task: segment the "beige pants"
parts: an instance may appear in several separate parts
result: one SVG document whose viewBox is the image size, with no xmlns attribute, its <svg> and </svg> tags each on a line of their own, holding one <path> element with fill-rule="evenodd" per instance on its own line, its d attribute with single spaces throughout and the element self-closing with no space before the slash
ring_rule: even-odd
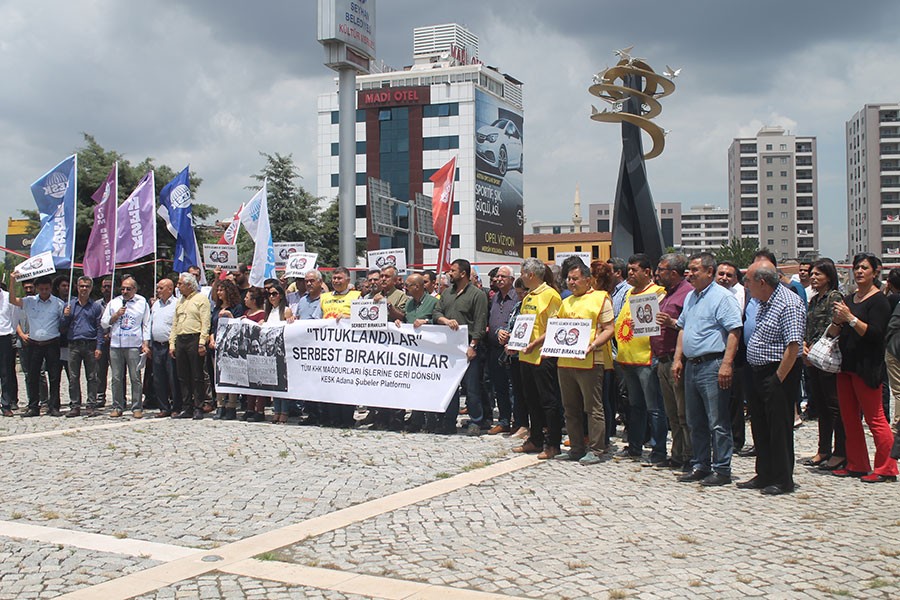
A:
<svg viewBox="0 0 900 600">
<path fill-rule="evenodd" d="M 893 415 L 893 422 L 895 426 L 900 425 L 900 360 L 888 351 L 885 351 L 885 361 L 887 369 L 890 390 L 894 398 Z M 885 415 L 890 423 L 891 420 L 889 415 Z"/>
<path fill-rule="evenodd" d="M 586 451 L 583 434 L 585 415 L 587 419 L 588 433 L 590 451 L 600 454 L 606 450 L 605 437 L 605 418 L 602 398 L 603 364 L 597 364 L 592 369 L 558 368 L 557 371 L 565 417 L 570 443 L 570 451 L 574 454 L 582 454 Z"/>
<path fill-rule="evenodd" d="M 657 372 L 665 410 L 672 436 L 671 456 L 673 460 L 684 464 L 692 462 L 692 445 L 690 432 L 687 424 L 684 391 L 684 378 L 676 382 L 671 370 L 672 361 L 664 363 L 660 362 L 657 367 Z"/>
</svg>

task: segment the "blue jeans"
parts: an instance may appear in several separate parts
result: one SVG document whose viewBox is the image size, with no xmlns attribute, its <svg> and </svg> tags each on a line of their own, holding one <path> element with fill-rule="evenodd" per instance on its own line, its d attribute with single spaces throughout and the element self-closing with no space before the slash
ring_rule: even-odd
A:
<svg viewBox="0 0 900 600">
<path fill-rule="evenodd" d="M 482 400 L 482 382 L 483 364 L 486 352 L 484 344 L 479 344 L 475 357 L 469 363 L 463 379 L 467 391 L 466 405 L 469 418 L 471 423 L 480 425 L 483 419 Z M 460 403 L 460 391 L 458 387 L 443 417 L 443 425 L 447 430 L 456 428 L 456 420 L 459 413 Z"/>
<path fill-rule="evenodd" d="M 733 440 L 729 412 L 730 390 L 720 389 L 718 382 L 718 372 L 723 360 L 717 359 L 695 364 L 686 359 L 685 372 L 685 397 L 686 413 L 693 449 L 693 469 L 706 472 L 714 471 L 725 476 L 731 476 L 731 459 L 733 451 Z"/>
<path fill-rule="evenodd" d="M 649 417 L 650 434 L 653 445 L 650 455 L 650 460 L 656 462 L 666 459 L 667 424 L 666 416 L 661 404 L 659 384 L 655 369 L 651 366 L 622 365 L 629 397 L 628 440 L 629 452 L 634 455 L 639 455 L 642 451 L 644 440 L 646 436 Z"/>
</svg>

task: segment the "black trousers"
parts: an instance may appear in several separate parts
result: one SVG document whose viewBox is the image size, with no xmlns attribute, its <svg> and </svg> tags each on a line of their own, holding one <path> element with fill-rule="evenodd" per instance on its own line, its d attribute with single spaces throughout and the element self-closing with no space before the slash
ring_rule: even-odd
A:
<svg viewBox="0 0 900 600">
<path fill-rule="evenodd" d="M 523 383 L 522 379 L 520 362 L 517 356 L 513 356 L 510 361 L 509 368 L 510 379 L 512 384 L 513 394 L 512 401 L 513 415 L 511 425 L 511 431 L 513 432 L 522 427 L 529 428 L 530 422 L 527 406 L 524 397 Z"/>
<path fill-rule="evenodd" d="M 59 339 L 46 343 L 29 342 L 28 347 L 28 368 L 26 382 L 29 410 L 34 411 L 39 410 L 40 402 L 40 383 L 41 368 L 45 361 L 49 382 L 48 406 L 50 410 L 60 410 L 60 389 L 61 371 L 60 350 Z"/>
<path fill-rule="evenodd" d="M 846 457 L 845 443 L 846 439 L 838 401 L 838 397 L 836 385 L 836 374 L 828 373 L 811 366 L 806 369 L 806 378 L 808 394 L 810 404 L 816 403 L 818 415 L 818 454 L 825 456 L 831 456 Z M 832 447 L 832 438 L 835 443 Z"/>
<path fill-rule="evenodd" d="M 789 489 L 793 489 L 794 448 L 793 443 L 793 415 L 795 399 L 799 393 L 800 379 L 800 365 L 798 360 L 783 381 L 779 381 L 776 372 L 779 363 L 770 363 L 753 369 L 753 383 L 748 388 L 748 402 L 751 413 L 751 429 L 757 453 L 756 462 L 756 473 L 762 486 L 779 485 Z"/>
<path fill-rule="evenodd" d="M 199 334 L 185 334 L 177 336 L 175 347 L 175 359 L 181 390 L 181 396 L 184 410 L 200 410 L 205 397 L 204 358 L 199 355 Z"/>
<path fill-rule="evenodd" d="M 529 440 L 537 447 L 548 446 L 557 447 L 561 444 L 562 430 L 561 403 L 558 397 L 555 382 L 557 378 L 557 358 L 543 357 L 539 366 L 519 360 L 525 402 L 531 423 Z M 545 435 L 544 430 L 545 426 L 547 430 Z"/>
<path fill-rule="evenodd" d="M 0 395 L 0 404 L 4 410 L 10 410 L 12 406 L 17 404 L 18 400 L 18 382 L 15 369 L 15 363 L 16 353 L 14 345 L 14 334 L 9 334 L 0 336 L 0 389 L 2 389 L 2 395 Z"/>
</svg>

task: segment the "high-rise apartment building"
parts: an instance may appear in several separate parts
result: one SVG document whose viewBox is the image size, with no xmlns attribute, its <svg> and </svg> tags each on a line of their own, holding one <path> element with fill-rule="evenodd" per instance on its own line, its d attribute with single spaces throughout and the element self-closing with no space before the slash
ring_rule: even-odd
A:
<svg viewBox="0 0 900 600">
<path fill-rule="evenodd" d="M 522 83 L 479 60 L 478 37 L 456 23 L 414 29 L 414 65 L 357 77 L 356 146 L 356 238 L 365 239 L 368 249 L 407 248 L 407 235 L 401 232 L 389 237 L 372 233 L 367 188 L 369 177 L 389 182 L 392 196 L 400 200 L 414 199 L 417 192 L 432 195 L 433 185 L 428 178 L 453 157 L 457 157 L 451 259 L 460 257 L 480 263 L 513 262 L 522 255 L 524 214 L 523 204 L 524 126 Z M 317 195 L 332 199 L 338 194 L 338 141 L 339 104 L 337 91 L 318 97 L 318 160 Z M 421 245 L 417 239 L 414 257 L 408 257 L 409 263 L 436 263 L 438 250 Z M 405 208 L 394 208 L 395 225 L 406 228 L 408 220 Z"/>
<path fill-rule="evenodd" d="M 691 207 L 688 211 L 683 211 L 681 217 L 681 251 L 688 255 L 702 251 L 714 252 L 720 248 L 729 241 L 729 214 L 728 210 L 708 204 Z"/>
<path fill-rule="evenodd" d="M 818 223 L 816 138 L 795 136 L 780 127 L 763 127 L 754 138 L 735 138 L 728 151 L 729 224 L 730 237 L 754 238 L 780 258 L 808 258 L 818 255 Z"/>
<path fill-rule="evenodd" d="M 849 233 L 848 244 L 848 256 L 852 257 L 859 252 L 868 251 L 880 256 L 885 262 L 894 263 L 900 261 L 900 103 L 884 104 L 867 104 L 846 123 L 847 201 Z"/>
</svg>

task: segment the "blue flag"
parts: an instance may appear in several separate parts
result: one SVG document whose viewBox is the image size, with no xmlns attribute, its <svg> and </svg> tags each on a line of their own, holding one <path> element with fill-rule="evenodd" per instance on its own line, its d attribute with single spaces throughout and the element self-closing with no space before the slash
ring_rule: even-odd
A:
<svg viewBox="0 0 900 600">
<path fill-rule="evenodd" d="M 40 214 L 40 230 L 31 246 L 31 256 L 46 252 L 52 252 L 55 268 L 71 268 L 74 249 L 77 173 L 76 155 L 72 155 L 60 163 L 31 185 L 31 190 Z"/>
<path fill-rule="evenodd" d="M 167 184 L 161 191 L 158 213 L 166 223 L 168 229 L 176 239 L 173 261 L 173 270 L 178 273 L 185 272 L 189 266 L 200 266 L 197 257 L 197 245 L 193 228 L 192 211 L 192 197 L 189 185 L 189 165 Z"/>
</svg>

